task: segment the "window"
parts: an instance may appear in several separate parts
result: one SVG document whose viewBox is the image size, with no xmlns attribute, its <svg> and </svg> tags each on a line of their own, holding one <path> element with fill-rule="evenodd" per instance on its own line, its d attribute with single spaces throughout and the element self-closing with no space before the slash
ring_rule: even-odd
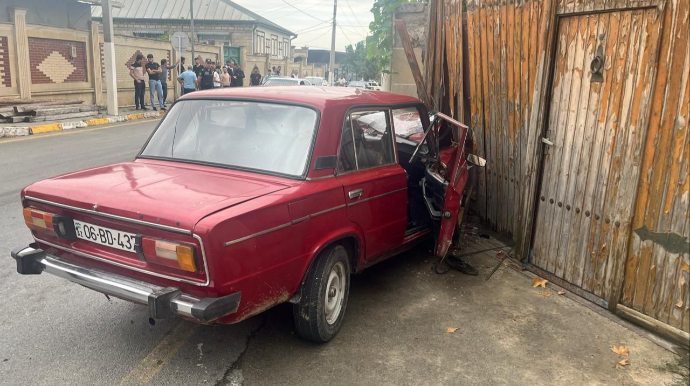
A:
<svg viewBox="0 0 690 386">
<path fill-rule="evenodd" d="M 271 35 L 271 49 L 270 54 L 276 56 L 278 53 L 278 36 L 276 35 Z"/>
<path fill-rule="evenodd" d="M 257 31 L 256 42 L 256 54 L 262 54 L 266 53 L 266 48 L 265 33 L 261 31 Z"/>
<path fill-rule="evenodd" d="M 290 40 L 287 38 L 283 38 L 284 53 L 283 56 L 286 57 L 290 57 Z"/>
<path fill-rule="evenodd" d="M 390 120 L 388 110 L 364 110 L 350 113 L 345 122 L 342 131 L 338 165 L 339 174 L 358 170 L 362 170 L 395 163 L 395 157 Z"/>
<path fill-rule="evenodd" d="M 423 124 L 420 117 L 419 110 L 415 107 L 409 107 L 411 108 L 394 109 L 392 113 L 396 136 L 402 137 L 408 139 L 415 139 L 409 138 L 415 134 L 422 133 L 424 130 Z"/>
<path fill-rule="evenodd" d="M 142 157 L 148 157 L 206 163 L 234 168 L 298 177 L 302 176 L 305 172 L 317 124 L 318 115 L 314 110 L 303 107 L 270 103 L 234 101 L 188 100 L 175 103 L 142 152 Z"/>
</svg>

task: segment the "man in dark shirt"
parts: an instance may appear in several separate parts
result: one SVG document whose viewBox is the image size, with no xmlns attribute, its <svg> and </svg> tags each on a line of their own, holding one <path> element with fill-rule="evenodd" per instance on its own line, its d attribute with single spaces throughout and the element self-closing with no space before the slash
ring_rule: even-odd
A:
<svg viewBox="0 0 690 386">
<path fill-rule="evenodd" d="M 162 71 L 159 76 L 162 88 L 163 100 L 164 105 L 163 110 L 165 109 L 165 104 L 167 100 L 168 88 L 167 86 L 168 72 L 176 68 L 180 61 L 179 61 L 173 65 L 167 65 L 167 59 L 162 59 L 160 67 Z"/>
<path fill-rule="evenodd" d="M 207 58 L 206 65 L 202 69 L 198 75 L 198 81 L 201 90 L 213 89 L 214 81 L 213 83 L 214 73 L 214 69 L 211 60 Z"/>
<path fill-rule="evenodd" d="M 157 111 L 154 96 L 157 92 L 159 102 L 159 106 L 161 110 L 165 110 L 162 85 L 160 79 L 160 75 L 162 71 L 159 64 L 153 61 L 153 55 L 148 53 L 147 58 L 148 61 L 145 66 L 147 72 L 149 76 L 149 83 L 150 97 L 151 105 L 154 111 Z"/>
<path fill-rule="evenodd" d="M 197 77 L 200 76 L 201 73 L 204 68 L 203 60 L 200 55 L 196 58 L 195 59 L 195 63 L 193 67 L 193 70 Z"/>
</svg>

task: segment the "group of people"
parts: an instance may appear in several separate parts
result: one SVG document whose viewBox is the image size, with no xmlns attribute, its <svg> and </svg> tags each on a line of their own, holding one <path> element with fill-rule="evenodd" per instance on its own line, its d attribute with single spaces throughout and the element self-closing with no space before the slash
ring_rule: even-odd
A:
<svg viewBox="0 0 690 386">
<path fill-rule="evenodd" d="M 201 57 L 197 57 L 195 66 L 190 65 L 177 77 L 182 86 L 182 95 L 195 91 L 229 87 L 243 87 L 245 76 L 242 66 L 229 59 L 223 67 L 208 59 L 204 62 Z M 250 78 L 250 86 L 256 86 L 260 85 L 261 75 L 257 66 L 254 66 Z"/>
<path fill-rule="evenodd" d="M 194 65 L 185 65 L 185 58 L 181 57 L 174 65 L 168 65 L 167 59 L 162 59 L 160 63 L 155 62 L 153 54 L 148 54 L 145 60 L 143 54 L 138 54 L 130 69 L 130 76 L 134 80 L 135 96 L 135 105 L 137 110 L 147 110 L 144 99 L 146 84 L 146 76 L 148 76 L 151 107 L 157 111 L 155 97 L 157 93 L 160 110 L 164 111 L 168 108 L 164 105 L 167 98 L 168 89 L 167 84 L 168 72 L 179 65 L 179 75 L 177 79 L 182 87 L 182 95 L 199 90 L 203 90 L 227 87 L 243 87 L 245 75 L 241 65 L 230 59 L 222 66 L 207 58 L 205 63 L 201 57 L 196 57 Z M 250 86 L 257 86 L 261 84 L 262 76 L 255 65 L 250 75 Z"/>
<path fill-rule="evenodd" d="M 166 107 L 165 102 L 167 98 L 168 89 L 167 85 L 168 71 L 174 68 L 178 65 L 179 61 L 173 65 L 168 65 L 167 59 L 162 59 L 160 64 L 154 61 L 154 55 L 148 54 L 145 59 L 142 54 L 137 54 L 135 61 L 130 67 L 130 77 L 134 80 L 135 98 L 135 105 L 137 110 L 148 110 L 145 105 L 145 90 L 146 86 L 145 81 L 147 75 L 149 83 L 150 102 L 153 110 L 157 111 L 155 97 L 157 94 L 160 110 L 165 111 Z"/>
</svg>

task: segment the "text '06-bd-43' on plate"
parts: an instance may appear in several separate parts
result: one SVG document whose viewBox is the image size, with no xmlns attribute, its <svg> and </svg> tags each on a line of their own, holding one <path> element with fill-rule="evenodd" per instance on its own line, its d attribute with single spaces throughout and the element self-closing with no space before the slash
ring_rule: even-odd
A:
<svg viewBox="0 0 690 386">
<path fill-rule="evenodd" d="M 408 96 L 348 88 L 343 89 L 260 87 L 197 92 L 180 98 L 170 109 L 133 161 L 75 172 L 37 182 L 21 191 L 24 218 L 36 241 L 11 252 L 22 275 L 52 274 L 102 293 L 144 305 L 153 320 L 175 316 L 205 324 L 234 324 L 282 302 L 293 302 L 295 329 L 304 338 L 325 343 L 336 335 L 345 316 L 351 275 L 427 240 L 434 240 L 436 255 L 443 256 L 449 247 L 473 167 L 484 161 L 469 153 L 468 128 L 442 114 L 430 114 L 419 100 Z"/>
</svg>

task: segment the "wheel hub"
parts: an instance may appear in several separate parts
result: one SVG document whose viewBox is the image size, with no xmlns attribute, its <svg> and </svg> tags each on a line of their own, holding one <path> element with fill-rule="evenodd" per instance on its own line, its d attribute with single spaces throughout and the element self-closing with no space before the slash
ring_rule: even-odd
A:
<svg viewBox="0 0 690 386">
<path fill-rule="evenodd" d="M 347 275 L 344 265 L 340 262 L 337 262 L 332 268 L 329 274 L 328 273 L 326 296 L 324 300 L 326 322 L 333 325 L 338 319 L 341 313 L 345 290 Z"/>
</svg>

